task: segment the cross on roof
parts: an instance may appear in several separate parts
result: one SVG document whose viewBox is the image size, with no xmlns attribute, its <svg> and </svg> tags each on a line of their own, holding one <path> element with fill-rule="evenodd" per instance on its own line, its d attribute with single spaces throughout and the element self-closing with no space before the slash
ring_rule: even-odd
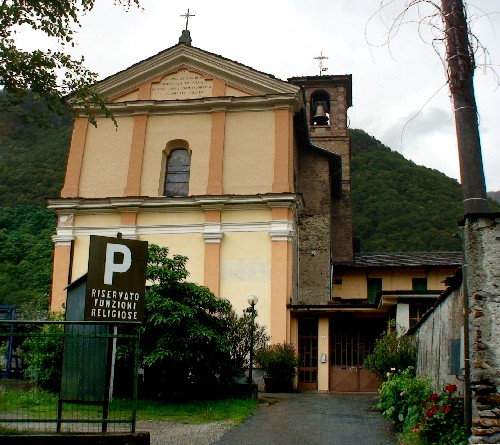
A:
<svg viewBox="0 0 500 445">
<path fill-rule="evenodd" d="M 181 15 L 181 17 L 185 17 L 186 19 L 186 28 L 184 29 L 188 30 L 188 25 L 189 17 L 193 17 L 195 16 L 194 14 L 190 14 L 189 12 L 189 8 L 188 7 L 187 13 Z"/>
<path fill-rule="evenodd" d="M 323 74 L 321 73 L 325 71 L 329 68 L 326 67 L 323 67 L 323 60 L 329 59 L 328 58 L 327 56 L 323 56 L 322 51 L 320 51 L 320 56 L 314 57 L 314 59 L 319 60 L 320 77 Z"/>
</svg>

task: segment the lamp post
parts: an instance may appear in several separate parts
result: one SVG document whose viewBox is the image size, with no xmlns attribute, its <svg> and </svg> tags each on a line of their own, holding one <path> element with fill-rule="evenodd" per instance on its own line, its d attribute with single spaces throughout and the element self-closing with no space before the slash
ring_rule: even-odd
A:
<svg viewBox="0 0 500 445">
<path fill-rule="evenodd" d="M 258 298 L 254 295 L 250 295 L 247 300 L 250 305 L 251 320 L 250 335 L 250 346 L 249 369 L 249 373 L 247 383 L 252 384 L 253 382 L 253 378 L 252 374 L 253 368 L 253 360 L 254 338 L 255 312 L 255 306 L 258 302 Z"/>
</svg>

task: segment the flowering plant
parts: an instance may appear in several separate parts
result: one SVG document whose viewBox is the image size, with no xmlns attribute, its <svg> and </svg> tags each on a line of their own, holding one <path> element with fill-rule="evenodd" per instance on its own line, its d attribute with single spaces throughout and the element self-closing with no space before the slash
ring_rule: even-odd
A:
<svg viewBox="0 0 500 445">
<path fill-rule="evenodd" d="M 457 386 L 453 384 L 448 384 L 440 394 L 436 393 L 432 393 L 425 402 L 422 403 L 422 411 L 420 415 L 420 423 L 414 427 L 413 432 L 421 434 L 429 443 L 440 445 L 457 445 L 466 443 L 466 434 L 464 426 L 463 413 L 463 399 L 456 394 Z"/>
<path fill-rule="evenodd" d="M 415 371 L 410 367 L 404 371 L 391 373 L 387 380 L 381 386 L 379 390 L 379 401 L 375 408 L 382 411 L 382 416 L 393 422 L 398 430 L 402 430 L 409 425 L 413 426 L 419 419 L 422 402 L 426 400 L 431 392 L 431 383 L 429 379 L 425 378 L 414 377 Z"/>
</svg>

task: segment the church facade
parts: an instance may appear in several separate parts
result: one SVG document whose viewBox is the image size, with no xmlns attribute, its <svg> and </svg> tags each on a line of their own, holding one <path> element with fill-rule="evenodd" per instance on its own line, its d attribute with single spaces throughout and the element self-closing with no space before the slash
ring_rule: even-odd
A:
<svg viewBox="0 0 500 445">
<path fill-rule="evenodd" d="M 265 325 L 273 343 L 293 342 L 301 356 L 298 383 L 300 389 L 362 391 L 377 387 L 372 375 L 362 368 L 362 360 L 386 324 L 390 311 L 367 300 L 366 292 L 339 298 L 331 292 L 339 266 L 354 263 L 350 193 L 350 147 L 346 112 L 352 104 L 352 80 L 350 75 L 296 77 L 284 81 L 222 57 L 194 47 L 187 40 L 99 82 L 96 89 L 105 96 L 116 121 L 98 115 L 96 128 L 83 117 L 75 120 L 64 185 L 60 198 L 49 200 L 49 207 L 57 214 L 51 308 L 60 311 L 66 302 L 66 287 L 87 272 L 90 234 L 142 240 L 168 247 L 170 253 L 188 256 L 189 280 L 209 287 L 216 296 L 228 299 L 239 314 L 247 308 L 249 295 L 257 296 L 258 324 Z"/>
</svg>

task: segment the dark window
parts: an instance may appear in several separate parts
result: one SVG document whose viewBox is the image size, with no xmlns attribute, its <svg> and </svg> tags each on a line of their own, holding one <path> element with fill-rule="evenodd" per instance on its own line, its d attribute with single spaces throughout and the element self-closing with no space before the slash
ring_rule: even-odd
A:
<svg viewBox="0 0 500 445">
<path fill-rule="evenodd" d="M 167 161 L 166 173 L 165 178 L 164 195 L 168 197 L 175 196 L 187 196 L 189 189 L 190 163 L 190 155 L 187 149 L 174 149 L 171 153 Z"/>
<path fill-rule="evenodd" d="M 370 303 L 372 303 L 375 301 L 376 293 L 382 290 L 382 278 L 368 278 L 367 281 L 367 296 Z"/>
<path fill-rule="evenodd" d="M 410 304 L 409 313 L 409 322 L 410 328 L 416 325 L 416 324 L 428 310 L 432 308 L 434 303 L 412 303 Z"/>
<path fill-rule="evenodd" d="M 427 278 L 412 278 L 412 290 L 419 291 L 423 291 L 427 290 Z"/>
</svg>

